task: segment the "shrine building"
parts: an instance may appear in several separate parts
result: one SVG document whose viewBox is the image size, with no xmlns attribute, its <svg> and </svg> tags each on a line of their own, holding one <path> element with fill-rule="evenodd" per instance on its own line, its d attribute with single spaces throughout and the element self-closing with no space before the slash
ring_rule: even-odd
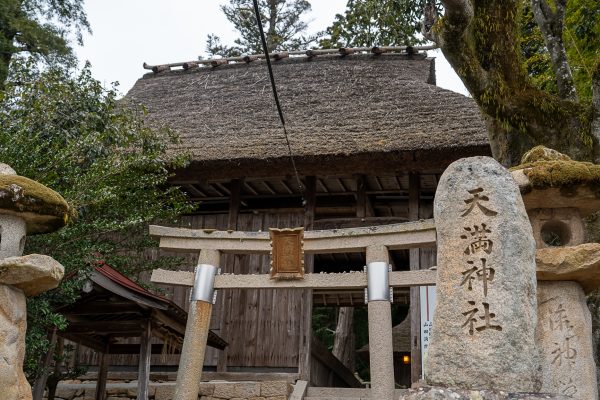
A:
<svg viewBox="0 0 600 400">
<path fill-rule="evenodd" d="M 310 51 L 301 55 L 282 53 L 274 56 L 273 68 L 289 139 L 289 147 L 277 114 L 265 61 L 250 58 L 236 62 L 184 63 L 146 67 L 153 70 L 140 78 L 126 96 L 126 101 L 148 107 L 147 123 L 154 128 L 168 127 L 180 135 L 180 142 L 169 147 L 170 155 L 189 154 L 191 161 L 186 168 L 175 171 L 171 183 L 181 188 L 197 206 L 194 214 L 182 216 L 181 226 L 202 229 L 253 231 L 302 226 L 307 230 L 372 226 L 431 218 L 433 199 L 439 177 L 448 165 L 459 158 L 477 155 L 491 155 L 484 121 L 473 99 L 436 86 L 435 61 L 425 54 L 400 48 L 389 48 L 378 52 Z M 227 379 L 259 379 L 262 373 L 309 381 L 311 386 L 355 386 L 359 383 L 345 360 L 338 360 L 316 336 L 311 326 L 313 311 L 318 307 L 364 307 L 363 291 L 238 290 L 220 290 L 214 308 L 210 329 L 228 344 L 225 350 L 207 348 L 204 369 Z M 421 346 L 417 290 L 412 296 L 408 288 L 394 289 L 394 311 L 410 319 L 410 329 L 393 330 L 411 336 L 404 339 L 413 381 L 419 378 Z M 361 271 L 366 262 L 364 253 L 333 253 L 306 257 L 305 272 Z M 262 255 L 222 255 L 222 273 L 250 274 L 269 273 L 269 257 Z M 392 270 L 426 269 L 435 265 L 435 249 L 391 251 Z M 340 318 L 336 329 L 341 344 L 359 349 L 352 330 L 353 318 Z M 189 288 L 165 287 L 179 307 L 188 309 Z M 169 357 L 170 364 L 152 363 L 153 370 L 177 370 L 176 357 Z M 189 255 L 183 268 L 193 270 L 197 256 Z M 408 372 L 395 379 L 398 385 L 410 385 Z M 112 364 L 127 363 L 115 357 Z"/>
</svg>

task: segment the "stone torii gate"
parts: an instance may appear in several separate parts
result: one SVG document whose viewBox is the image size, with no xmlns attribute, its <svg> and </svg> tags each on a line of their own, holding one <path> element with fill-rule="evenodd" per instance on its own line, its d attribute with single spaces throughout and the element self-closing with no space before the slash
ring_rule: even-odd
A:
<svg viewBox="0 0 600 400">
<path fill-rule="evenodd" d="M 274 289 L 283 288 L 312 289 L 367 289 L 369 336 L 371 368 L 371 399 L 393 399 L 394 381 L 390 288 L 435 285 L 436 272 L 431 270 L 411 271 L 389 271 L 389 250 L 434 247 L 436 243 L 436 231 L 433 219 L 414 222 L 381 226 L 315 231 L 307 231 L 304 235 L 304 252 L 310 254 L 352 252 L 366 252 L 366 272 L 327 274 L 305 274 L 302 280 L 273 280 L 269 274 L 255 275 L 218 275 L 221 253 L 248 254 L 267 254 L 271 252 L 271 242 L 268 232 L 253 232 L 221 231 L 150 226 L 150 235 L 160 238 L 160 248 L 171 251 L 199 253 L 198 265 L 194 272 L 157 270 L 153 272 L 151 280 L 155 283 L 193 287 L 190 308 L 176 386 L 174 400 L 197 400 L 215 289 Z M 300 365 L 308 365 L 310 353 L 302 353 L 300 357 Z"/>
</svg>

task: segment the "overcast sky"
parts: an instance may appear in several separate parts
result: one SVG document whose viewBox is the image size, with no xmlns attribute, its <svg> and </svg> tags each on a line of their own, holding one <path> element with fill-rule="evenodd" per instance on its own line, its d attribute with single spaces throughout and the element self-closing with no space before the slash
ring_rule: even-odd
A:
<svg viewBox="0 0 600 400">
<path fill-rule="evenodd" d="M 85 8 L 94 34 L 84 36 L 84 46 L 76 49 L 79 58 L 83 63 L 86 59 L 91 62 L 94 76 L 106 85 L 116 81 L 120 83 L 119 90 L 125 94 L 146 71 L 142 67 L 143 62 L 150 64 L 162 64 L 195 60 L 204 50 L 206 37 L 210 32 L 219 35 L 225 43 L 231 44 L 237 35 L 218 7 L 227 0 L 171 0 L 167 1 L 151 0 L 85 0 Z M 344 11 L 347 0 L 321 0 L 312 2 L 312 12 L 306 17 L 309 21 L 309 33 L 323 30 L 333 21 L 336 14 Z M 431 56 L 436 56 L 437 81 L 439 86 L 466 94 L 466 90 L 452 69 L 438 52 L 429 52 Z"/>
</svg>

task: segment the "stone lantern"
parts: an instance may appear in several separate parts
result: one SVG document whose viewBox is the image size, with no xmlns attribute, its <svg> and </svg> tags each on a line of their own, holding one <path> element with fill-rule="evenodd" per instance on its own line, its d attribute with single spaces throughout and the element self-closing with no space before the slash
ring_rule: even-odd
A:
<svg viewBox="0 0 600 400">
<path fill-rule="evenodd" d="M 556 393 L 575 399 L 598 399 L 595 364 L 593 354 L 591 318 L 584 295 L 600 286 L 600 243 L 585 243 L 584 218 L 600 210 L 600 166 L 591 163 L 577 162 L 554 150 L 539 146 L 524 155 L 521 165 L 512 170 L 512 174 L 519 186 L 532 227 L 537 247 L 536 260 L 538 283 L 537 293 L 538 307 L 536 339 L 540 352 L 543 380 L 542 392 Z"/>
<path fill-rule="evenodd" d="M 59 194 L 39 183 L 18 175 L 8 165 L 0 163 L 0 354 L 2 358 L 0 365 L 0 397 L 4 400 L 26 400 L 32 398 L 31 389 L 22 370 L 25 351 L 26 315 L 26 297 L 33 296 L 57 287 L 64 274 L 64 267 L 51 257 L 37 254 L 22 256 L 27 234 L 50 233 L 62 227 L 68 222 L 70 211 L 68 204 Z"/>
</svg>

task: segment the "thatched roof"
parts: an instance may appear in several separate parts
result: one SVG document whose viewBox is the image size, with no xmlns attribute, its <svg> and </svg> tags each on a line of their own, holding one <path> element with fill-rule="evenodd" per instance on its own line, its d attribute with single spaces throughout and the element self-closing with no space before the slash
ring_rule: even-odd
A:
<svg viewBox="0 0 600 400">
<path fill-rule="evenodd" d="M 485 126 L 475 102 L 470 98 L 435 86 L 434 61 L 419 54 L 412 56 L 391 53 L 379 55 L 357 54 L 344 57 L 332 56 L 289 58 L 274 62 L 274 72 L 285 117 L 293 154 L 300 159 L 312 159 L 393 153 L 438 150 L 480 149 L 480 154 L 489 152 Z M 175 152 L 190 151 L 195 162 L 205 164 L 219 161 L 233 163 L 237 160 L 271 161 L 288 157 L 288 151 L 274 103 L 265 62 L 259 61 L 249 64 L 243 63 L 146 74 L 134 86 L 125 98 L 148 106 L 150 124 L 170 126 L 181 135 L 181 143 L 170 148 Z"/>
</svg>

